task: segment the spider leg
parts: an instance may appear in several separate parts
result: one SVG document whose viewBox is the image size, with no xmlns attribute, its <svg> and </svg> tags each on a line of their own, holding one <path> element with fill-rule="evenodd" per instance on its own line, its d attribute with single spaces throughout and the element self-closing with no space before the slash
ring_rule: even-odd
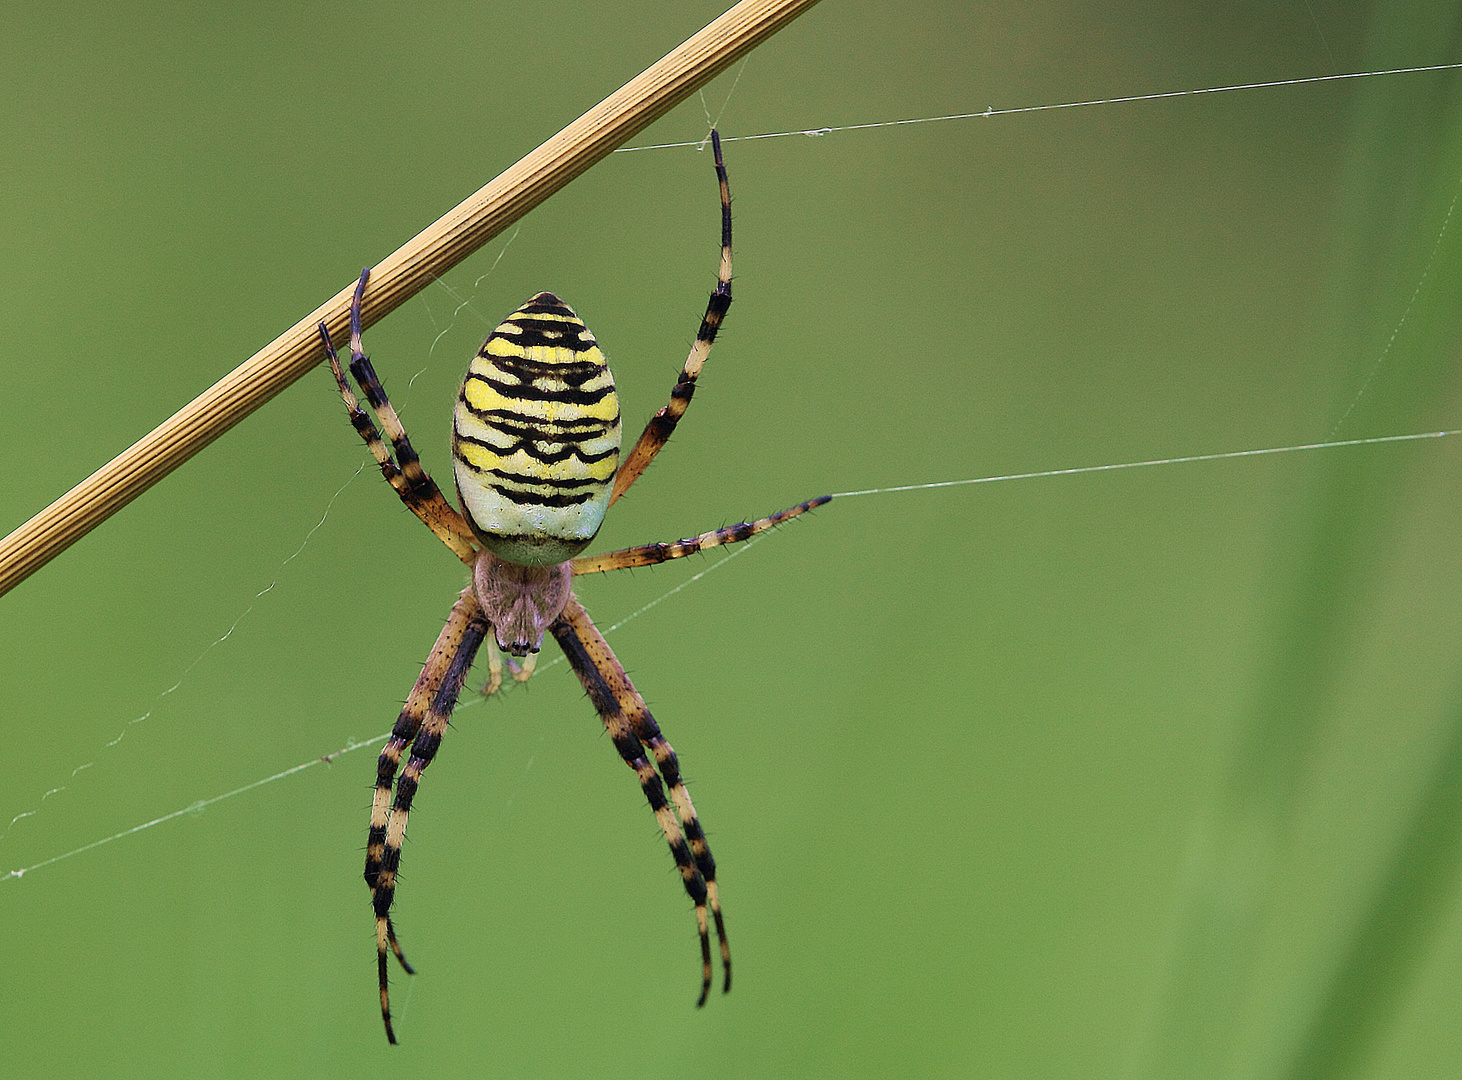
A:
<svg viewBox="0 0 1462 1080">
<path fill-rule="evenodd" d="M 408 973 L 414 972 L 402 954 L 389 913 L 393 898 L 409 812 L 422 773 L 433 759 L 473 658 L 488 628 L 470 586 L 458 599 L 380 755 L 368 837 L 365 878 L 370 887 L 377 924 L 378 973 L 383 1021 L 389 1042 L 396 1043 L 389 1010 L 387 950 L 392 951 Z M 397 781 L 396 774 L 407 745 L 411 744 L 411 756 Z M 396 799 L 391 799 L 394 781 Z"/>
<path fill-rule="evenodd" d="M 731 957 L 718 892 L 715 863 L 688 792 L 680 775 L 677 755 L 660 730 L 657 723 L 625 675 L 625 684 L 636 706 L 629 715 L 641 740 L 650 747 L 681 821 L 697 867 L 704 879 L 708 906 L 715 926 L 723 969 L 723 993 L 729 992 L 732 978 Z M 708 992 L 710 973 L 708 963 L 704 969 L 703 984 L 698 1006 L 704 1004 Z M 701 926 L 704 946 L 704 922 Z"/>
<path fill-rule="evenodd" d="M 395 449 L 394 459 L 369 415 L 360 406 L 346 378 L 325 324 L 321 323 L 318 329 L 339 389 L 354 427 L 369 447 L 383 474 L 406 506 L 469 566 L 474 562 L 477 552 L 470 528 L 443 496 L 439 488 L 422 467 L 402 425 L 361 346 L 360 307 L 369 272 L 368 268 L 362 272 L 351 306 L 351 370 Z"/>
<path fill-rule="evenodd" d="M 623 760 L 636 772 L 645 795 L 670 848 L 686 890 L 694 903 L 702 960 L 702 986 L 697 1006 L 705 1005 L 712 979 L 707 906 L 715 923 L 724 972 L 723 992 L 729 991 L 731 979 L 730 955 L 715 880 L 715 863 L 678 770 L 677 758 L 625 671 L 577 598 L 571 596 L 562 615 L 549 627 L 579 677 Z M 647 743 L 657 765 L 651 765 L 645 753 Z"/>
<path fill-rule="evenodd" d="M 690 555 L 710 548 L 743 541 L 830 501 L 833 496 L 821 496 L 752 522 L 744 522 L 675 542 L 650 544 L 589 556 L 582 556 L 571 560 L 574 576 L 656 564 Z"/>
<path fill-rule="evenodd" d="M 470 587 L 457 600 L 379 756 L 368 838 L 364 877 L 374 897 L 384 855 L 387 830 L 391 813 L 391 798 L 396 775 L 406 749 L 416 737 L 432 700 L 436 695 L 448 666 L 459 648 L 467 623 L 478 607 Z M 393 949 L 407 971 L 412 971 L 397 947 Z M 389 939 L 394 941 L 394 930 Z"/>
<path fill-rule="evenodd" d="M 672 391 L 669 403 L 652 417 L 633 449 L 619 464 L 610 501 L 611 506 L 629 489 L 667 442 L 690 403 L 700 372 L 731 303 L 732 253 L 731 241 L 732 233 L 729 185 L 717 131 L 713 130 L 711 136 L 720 191 L 722 224 L 722 243 L 717 285 L 711 295 L 692 349 Z"/>
</svg>

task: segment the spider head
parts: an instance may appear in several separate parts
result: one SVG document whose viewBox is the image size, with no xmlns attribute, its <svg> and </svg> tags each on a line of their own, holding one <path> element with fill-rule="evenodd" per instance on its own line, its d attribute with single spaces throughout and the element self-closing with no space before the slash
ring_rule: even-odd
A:
<svg viewBox="0 0 1462 1080">
<path fill-rule="evenodd" d="M 474 569 L 474 586 L 477 598 L 493 629 L 498 647 L 511 655 L 520 657 L 539 652 L 546 629 L 562 612 L 570 596 L 572 571 L 568 562 L 547 566 L 525 566 L 506 561 L 485 550 L 478 556 Z"/>
</svg>

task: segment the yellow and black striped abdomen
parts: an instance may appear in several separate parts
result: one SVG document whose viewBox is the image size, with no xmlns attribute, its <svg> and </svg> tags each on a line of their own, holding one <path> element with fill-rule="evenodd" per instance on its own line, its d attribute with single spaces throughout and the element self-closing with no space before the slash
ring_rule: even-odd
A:
<svg viewBox="0 0 1462 1080">
<path fill-rule="evenodd" d="M 593 539 L 605 514 L 618 462 L 621 433 L 619 407 L 610 369 L 591 332 L 569 307 L 550 292 L 536 294 L 493 331 L 467 370 L 454 414 L 453 455 L 456 484 L 465 517 L 485 546 L 500 558 L 521 565 L 552 565 L 574 557 Z"/>
</svg>

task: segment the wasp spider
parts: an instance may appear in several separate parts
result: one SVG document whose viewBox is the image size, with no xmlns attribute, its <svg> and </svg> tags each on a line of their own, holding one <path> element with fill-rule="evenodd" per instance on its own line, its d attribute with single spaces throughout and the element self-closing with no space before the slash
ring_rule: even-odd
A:
<svg viewBox="0 0 1462 1080">
<path fill-rule="evenodd" d="M 591 332 L 567 305 L 548 291 L 535 295 L 494 330 L 467 369 L 454 414 L 452 450 L 460 513 L 451 506 L 423 468 L 361 345 L 360 309 L 370 270 L 362 272 L 351 307 L 351 370 L 377 420 L 357 403 L 323 323 L 318 329 L 352 423 L 405 505 L 472 570 L 473 581 L 459 596 L 379 757 L 364 875 L 374 902 L 381 1011 L 388 1040 L 395 1043 L 388 998 L 388 949 L 410 974 L 390 916 L 409 813 L 422 773 L 434 758 L 478 647 L 487 645 L 489 677 L 483 693 L 497 692 L 503 678 L 502 652 L 510 653 L 509 671 L 519 682 L 529 677 L 546 631 L 558 641 L 625 763 L 634 769 L 695 907 L 703 973 L 698 1006 L 705 1003 L 713 976 L 708 924 L 714 923 L 724 973 L 723 992 L 731 988 L 731 964 L 712 856 L 671 747 L 620 663 L 571 589 L 574 576 L 655 564 L 753 536 L 829 500 L 822 496 L 773 515 L 670 543 L 652 544 L 588 557 L 579 554 L 595 537 L 607 508 L 622 496 L 664 446 L 693 397 L 696 381 L 731 301 L 731 221 L 728 182 L 717 135 L 711 135 L 721 198 L 722 242 L 718 279 L 691 351 L 666 406 L 656 413 L 627 457 L 620 459 L 620 412 L 610 369 Z"/>
</svg>

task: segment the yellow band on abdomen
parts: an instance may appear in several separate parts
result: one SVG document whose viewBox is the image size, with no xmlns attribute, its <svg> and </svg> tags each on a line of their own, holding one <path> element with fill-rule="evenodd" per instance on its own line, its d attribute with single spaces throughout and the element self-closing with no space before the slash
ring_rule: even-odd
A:
<svg viewBox="0 0 1462 1080">
<path fill-rule="evenodd" d="M 597 533 L 605 512 L 618 463 L 621 434 L 619 407 L 611 372 L 590 331 L 566 304 L 549 292 L 536 294 L 494 330 L 468 368 L 455 410 L 452 446 L 455 478 L 464 515 L 480 540 L 498 557 L 524 566 L 561 563 L 582 551 Z"/>
</svg>

